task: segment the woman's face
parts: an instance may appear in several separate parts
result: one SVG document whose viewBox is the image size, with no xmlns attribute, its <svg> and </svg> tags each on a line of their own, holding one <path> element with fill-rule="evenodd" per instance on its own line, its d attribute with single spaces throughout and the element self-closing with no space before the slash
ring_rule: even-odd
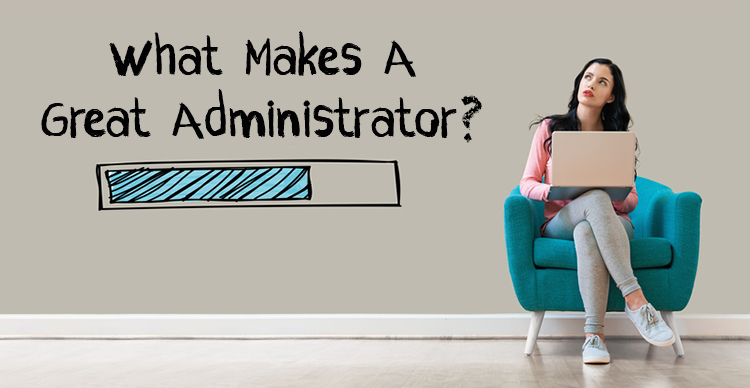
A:
<svg viewBox="0 0 750 388">
<path fill-rule="evenodd" d="M 614 101 L 613 88 L 613 83 L 614 79 L 608 66 L 597 63 L 594 63 L 586 69 L 579 85 L 578 96 L 579 104 L 591 107 L 601 108 L 605 105 Z"/>
</svg>

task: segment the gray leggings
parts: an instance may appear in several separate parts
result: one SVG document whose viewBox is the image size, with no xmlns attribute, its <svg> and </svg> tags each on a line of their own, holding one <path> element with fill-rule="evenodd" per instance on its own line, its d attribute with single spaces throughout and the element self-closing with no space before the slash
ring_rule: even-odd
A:
<svg viewBox="0 0 750 388">
<path fill-rule="evenodd" d="M 610 274 L 624 296 L 640 288 L 631 268 L 629 239 L 633 238 L 633 228 L 628 220 L 617 216 L 613 208 L 609 195 L 601 190 L 590 190 L 566 205 L 547 224 L 544 234 L 545 237 L 573 240 L 576 247 L 579 288 L 584 304 L 586 321 L 584 328 L 586 333 L 603 333 L 603 322 L 607 305 Z"/>
</svg>

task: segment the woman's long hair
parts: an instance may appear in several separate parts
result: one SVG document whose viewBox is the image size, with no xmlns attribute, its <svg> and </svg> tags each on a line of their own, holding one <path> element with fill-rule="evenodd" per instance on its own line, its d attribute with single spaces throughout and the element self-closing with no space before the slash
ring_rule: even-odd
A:
<svg viewBox="0 0 750 388">
<path fill-rule="evenodd" d="M 581 131 L 581 124 L 576 114 L 577 108 L 579 104 L 578 95 L 580 83 L 586 70 L 594 63 L 608 66 L 613 76 L 613 87 L 612 94 L 615 98 L 613 102 L 606 104 L 602 109 L 602 120 L 605 131 L 627 131 L 632 121 L 626 106 L 626 92 L 622 73 L 619 67 L 610 60 L 605 58 L 597 58 L 588 62 L 574 80 L 574 88 L 568 106 L 568 112 L 564 114 L 552 115 L 537 119 L 531 123 L 530 128 L 535 125 L 539 124 L 545 120 L 550 119 L 549 123 L 550 135 L 556 131 Z M 552 149 L 552 139 L 551 135 L 543 142 L 546 149 L 551 155 Z M 636 152 L 638 149 L 638 143 L 636 139 Z"/>
</svg>

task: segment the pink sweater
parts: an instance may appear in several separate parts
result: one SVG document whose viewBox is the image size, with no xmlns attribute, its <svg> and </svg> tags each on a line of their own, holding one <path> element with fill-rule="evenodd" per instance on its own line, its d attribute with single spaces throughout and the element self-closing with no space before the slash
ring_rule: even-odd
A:
<svg viewBox="0 0 750 388">
<path fill-rule="evenodd" d="M 547 196 L 550 190 L 550 185 L 546 183 L 542 183 L 542 179 L 547 175 L 547 171 L 551 169 L 551 158 L 544 145 L 544 141 L 551 135 L 548 125 L 549 119 L 543 121 L 536 130 L 527 161 L 523 176 L 520 183 L 520 192 L 525 196 L 531 199 L 539 201 L 545 201 L 544 215 L 546 219 L 541 228 L 542 236 L 547 224 L 565 205 L 571 201 L 561 201 L 553 200 L 547 201 Z M 628 213 L 634 210 L 638 202 L 638 196 L 634 185 L 631 191 L 624 201 L 612 201 L 613 207 L 617 215 L 630 220 Z"/>
</svg>

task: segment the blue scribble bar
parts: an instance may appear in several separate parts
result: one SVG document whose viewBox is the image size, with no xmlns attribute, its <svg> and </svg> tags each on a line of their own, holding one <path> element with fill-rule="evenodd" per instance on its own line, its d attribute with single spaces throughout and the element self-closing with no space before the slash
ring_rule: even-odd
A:
<svg viewBox="0 0 750 388">
<path fill-rule="evenodd" d="M 193 169 L 182 168 L 154 169 L 143 168 L 131 170 L 108 170 L 106 176 L 110 191 L 110 203 L 150 203 L 211 201 L 222 202 L 298 200 L 311 200 L 310 166 L 298 167 L 199 168 Z"/>
</svg>

